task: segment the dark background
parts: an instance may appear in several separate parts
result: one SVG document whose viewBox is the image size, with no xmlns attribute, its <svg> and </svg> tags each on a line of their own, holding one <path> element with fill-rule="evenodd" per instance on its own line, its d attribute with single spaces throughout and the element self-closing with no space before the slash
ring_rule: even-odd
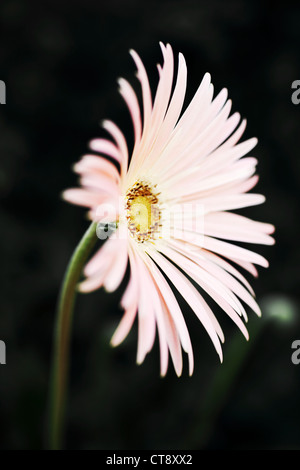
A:
<svg viewBox="0 0 300 470">
<path fill-rule="evenodd" d="M 233 109 L 249 120 L 245 138 L 258 136 L 259 144 L 253 153 L 258 157 L 260 181 L 257 189 L 268 197 L 265 205 L 241 211 L 245 215 L 276 224 L 276 246 L 256 248 L 271 261 L 269 270 L 259 269 L 259 279 L 251 281 L 263 310 L 263 320 L 250 313 L 251 340 L 248 344 L 220 311 L 215 310 L 225 331 L 224 363 L 221 367 L 206 333 L 187 308 L 183 305 L 195 352 L 195 371 L 192 378 L 187 377 L 187 363 L 181 379 L 177 379 L 171 365 L 165 379 L 159 378 L 159 356 L 157 342 L 142 366 L 135 365 L 136 327 L 120 347 L 112 350 L 108 343 L 121 315 L 118 305 L 125 282 L 114 295 L 101 290 L 77 299 L 72 346 L 72 366 L 65 447 L 69 449 L 263 449 L 300 448 L 300 367 L 291 363 L 291 342 L 300 338 L 299 307 L 299 223 L 298 190 L 300 178 L 299 135 L 300 107 L 291 103 L 291 83 L 300 77 L 299 61 L 300 9 L 285 2 L 280 7 L 274 3 L 247 1 L 90 1 L 44 1 L 0 0 L 0 77 L 7 85 L 7 103 L 0 108 L 1 283 L 0 339 L 7 344 L 7 365 L 0 365 L 0 449 L 40 449 L 46 447 L 46 413 L 56 299 L 64 270 L 74 248 L 88 225 L 84 210 L 64 203 L 59 196 L 65 188 L 76 185 L 76 177 L 69 167 L 87 151 L 87 141 L 101 134 L 98 124 L 103 117 L 115 120 L 132 143 L 132 131 L 127 110 L 117 91 L 116 78 L 126 77 L 138 89 L 134 65 L 127 51 L 132 47 L 140 54 L 149 72 L 153 91 L 157 82 L 156 62 L 162 61 L 158 41 L 170 42 L 176 54 L 180 51 L 186 56 L 188 71 L 187 101 L 191 98 L 206 71 L 211 73 L 216 92 L 226 85 L 233 102 Z M 278 318 L 267 321 L 272 314 Z"/>
</svg>

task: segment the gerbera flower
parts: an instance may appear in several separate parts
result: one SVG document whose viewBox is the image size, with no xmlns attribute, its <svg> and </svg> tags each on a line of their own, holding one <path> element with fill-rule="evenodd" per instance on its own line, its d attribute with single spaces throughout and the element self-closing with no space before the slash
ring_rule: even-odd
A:
<svg viewBox="0 0 300 470">
<path fill-rule="evenodd" d="M 129 51 L 136 65 L 142 93 L 142 113 L 134 90 L 126 80 L 119 79 L 120 92 L 129 109 L 134 129 L 134 146 L 130 161 L 127 144 L 123 134 L 112 121 L 103 121 L 103 127 L 110 135 L 110 139 L 98 138 L 91 141 L 90 148 L 95 154 L 84 155 L 74 168 L 81 177 L 80 181 L 82 188 L 65 190 L 64 197 L 67 201 L 89 208 L 89 218 L 100 223 L 117 222 L 116 229 L 87 264 L 84 271 L 85 279 L 80 285 L 81 292 L 89 292 L 104 286 L 107 291 L 114 291 L 119 286 L 130 262 L 130 281 L 120 302 L 125 312 L 111 342 L 115 346 L 122 342 L 138 316 L 138 333 L 137 362 L 141 363 L 154 344 L 157 329 L 160 347 L 161 375 L 167 374 L 169 351 L 178 376 L 182 371 L 182 348 L 189 356 L 189 374 L 193 373 L 194 362 L 191 341 L 186 323 L 172 288 L 176 289 L 190 306 L 208 333 L 221 360 L 224 337 L 221 327 L 213 312 L 200 293 L 205 290 L 237 325 L 247 339 L 248 335 L 244 322 L 248 318 L 241 300 L 257 314 L 261 315 L 251 287 L 240 271 L 227 260 L 257 276 L 255 265 L 267 267 L 268 263 L 261 255 L 224 240 L 272 245 L 274 241 L 270 234 L 275 230 L 272 225 L 251 220 L 230 211 L 264 202 L 264 196 L 247 192 L 256 185 L 258 178 L 255 174 L 256 158 L 244 156 L 258 143 L 255 137 L 238 144 L 247 125 L 237 112 L 230 116 L 231 104 L 225 88 L 214 98 L 210 75 L 206 73 L 193 99 L 181 116 L 186 89 L 187 69 L 183 55 L 179 54 L 177 75 L 173 93 L 174 61 L 171 45 L 160 44 L 164 63 L 158 66 L 159 81 L 153 102 L 146 70 L 136 51 Z M 199 286 L 198 290 L 190 279 Z"/>
</svg>

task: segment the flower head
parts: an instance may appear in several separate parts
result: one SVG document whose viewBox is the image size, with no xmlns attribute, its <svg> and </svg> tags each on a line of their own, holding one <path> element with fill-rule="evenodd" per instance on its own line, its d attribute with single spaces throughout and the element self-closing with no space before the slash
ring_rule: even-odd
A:
<svg viewBox="0 0 300 470">
<path fill-rule="evenodd" d="M 130 160 L 127 144 L 123 134 L 112 121 L 103 121 L 103 128 L 111 135 L 109 139 L 98 138 L 91 141 L 90 149 L 98 154 L 86 155 L 73 167 L 80 176 L 81 188 L 65 190 L 64 198 L 73 203 L 88 207 L 90 220 L 99 221 L 100 232 L 106 223 L 117 223 L 109 237 L 85 267 L 85 279 L 80 285 L 81 292 L 88 292 L 104 286 L 107 291 L 114 291 L 121 283 L 129 261 L 131 278 L 120 302 L 125 312 L 112 339 L 112 345 L 121 344 L 138 316 L 138 335 L 137 362 L 141 363 L 154 344 L 157 329 L 160 347 L 161 375 L 165 375 L 168 367 L 169 351 L 178 376 L 182 371 L 182 349 L 187 352 L 189 360 L 189 373 L 193 372 L 193 351 L 186 323 L 171 286 L 176 289 L 190 306 L 208 333 L 221 360 L 224 335 L 215 315 L 200 293 L 202 289 L 218 304 L 237 325 L 247 339 L 248 334 L 243 320 L 247 321 L 246 311 L 241 301 L 248 305 L 257 315 L 261 314 L 248 281 L 231 262 L 257 276 L 255 264 L 267 267 L 268 263 L 262 256 L 228 241 L 265 244 L 273 244 L 275 240 L 269 235 L 275 230 L 272 225 L 254 221 L 230 211 L 264 202 L 264 196 L 248 192 L 256 185 L 258 178 L 255 174 L 256 158 L 244 156 L 253 149 L 258 141 L 255 137 L 238 144 L 247 123 L 236 112 L 230 116 L 231 104 L 225 88 L 214 98 L 210 75 L 206 72 L 195 95 L 182 115 L 182 109 L 186 90 L 187 70 L 183 55 L 179 54 L 177 75 L 173 93 L 174 61 L 171 45 L 160 44 L 163 56 L 163 65 L 158 65 L 159 81 L 153 101 L 146 71 L 141 60 L 135 51 L 130 51 L 136 66 L 142 92 L 142 113 L 134 90 L 126 80 L 119 79 L 120 92 L 129 109 L 134 129 L 134 146 Z M 201 288 L 196 288 L 190 278 Z"/>
</svg>

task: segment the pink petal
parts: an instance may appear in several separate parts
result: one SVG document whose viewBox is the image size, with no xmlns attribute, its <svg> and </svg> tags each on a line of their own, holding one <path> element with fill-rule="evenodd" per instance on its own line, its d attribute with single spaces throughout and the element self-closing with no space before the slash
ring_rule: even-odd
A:
<svg viewBox="0 0 300 470">
<path fill-rule="evenodd" d="M 138 365 L 142 363 L 147 353 L 152 349 L 155 338 L 156 326 L 154 307 L 152 302 L 149 302 L 148 293 L 152 282 L 146 267 L 139 257 L 139 255 L 136 255 L 137 274 L 142 281 L 139 282 L 139 293 L 138 316 L 138 340 L 137 361 Z"/>
<path fill-rule="evenodd" d="M 154 143 L 151 153 L 153 155 L 152 159 L 154 159 L 154 155 L 159 153 L 166 144 L 170 137 L 173 129 L 178 119 L 181 112 L 184 100 L 186 90 L 187 70 L 185 61 L 183 55 L 179 53 L 179 59 L 178 72 L 177 79 L 174 91 L 171 98 L 169 106 Z"/>
<path fill-rule="evenodd" d="M 120 92 L 126 103 L 132 119 L 134 131 L 135 141 L 135 147 L 137 147 L 140 141 L 142 132 L 142 125 L 139 104 L 136 95 L 131 86 L 125 79 L 121 78 L 118 81 L 120 88 Z"/>
<path fill-rule="evenodd" d="M 155 250 L 152 250 L 147 253 L 153 258 L 153 260 L 158 264 L 191 307 L 205 328 L 212 340 L 212 341 L 222 362 L 222 351 L 218 336 L 216 332 L 216 321 L 213 315 L 208 316 L 207 311 L 203 311 L 201 308 L 200 295 L 186 277 L 182 275 L 180 271 L 172 265 Z"/>
<path fill-rule="evenodd" d="M 107 200 L 107 195 L 100 194 L 94 191 L 91 191 L 79 188 L 65 190 L 62 194 L 63 199 L 67 201 L 81 206 L 90 207 L 97 206 Z"/>
<path fill-rule="evenodd" d="M 97 138 L 90 141 L 89 145 L 91 149 L 97 152 L 102 153 L 111 157 L 115 159 L 120 163 L 122 159 L 122 156 L 119 149 L 110 141 L 106 139 L 98 138 Z"/>
<path fill-rule="evenodd" d="M 203 239 L 203 248 L 204 248 L 219 254 L 228 258 L 235 259 L 248 262 L 257 264 L 264 267 L 268 267 L 268 261 L 260 255 L 247 249 L 225 242 L 208 237 L 204 236 Z"/>
<path fill-rule="evenodd" d="M 81 160 L 72 167 L 75 172 L 80 174 L 97 172 L 98 173 L 103 174 L 110 177 L 113 181 L 120 182 L 120 176 L 118 171 L 115 165 L 107 159 L 103 157 L 94 155 L 84 155 Z"/>
<path fill-rule="evenodd" d="M 104 284 L 105 289 L 109 292 L 113 292 L 118 288 L 124 277 L 126 271 L 128 259 L 127 240 L 120 240 L 116 249 L 118 255 L 115 259 L 115 261 L 109 270 L 105 277 Z"/>
<path fill-rule="evenodd" d="M 166 307 L 176 326 L 183 349 L 188 353 L 189 360 L 189 364 L 190 376 L 192 373 L 194 364 L 192 347 L 189 334 L 181 311 L 175 296 L 166 280 L 153 262 L 151 265 L 151 271 L 155 280 L 156 284 L 159 289 L 161 297 L 164 301 L 166 305 Z M 180 363 L 180 358 L 177 357 L 177 367 Z M 171 353 L 174 362 L 174 359 L 172 352 Z M 170 321 L 168 318 L 166 321 Z M 174 364 L 176 370 L 175 362 Z"/>
<path fill-rule="evenodd" d="M 220 294 L 228 304 L 232 306 L 235 310 L 241 314 L 245 314 L 245 311 L 242 305 L 230 289 L 227 288 L 225 284 L 223 284 L 215 277 L 200 267 L 200 259 L 198 264 L 193 260 L 187 258 L 188 252 L 185 251 L 183 257 L 183 253 L 179 253 L 169 246 L 160 246 L 160 251 L 165 254 L 182 269 L 201 287 L 210 294 L 210 296 L 214 298 L 214 293 Z M 215 329 L 222 341 L 224 340 L 223 333 L 212 312 L 204 301 L 201 296 L 199 296 L 199 301 L 205 309 L 208 315 L 212 319 Z"/>
<path fill-rule="evenodd" d="M 135 51 L 131 49 L 130 53 L 137 67 L 138 73 L 137 71 L 137 76 L 140 81 L 142 89 L 143 105 L 144 116 L 143 131 L 145 134 L 147 131 L 150 123 L 152 108 L 152 100 L 150 87 L 148 77 L 142 61 L 139 56 Z"/>
<path fill-rule="evenodd" d="M 124 176 L 128 166 L 128 151 L 127 144 L 125 138 L 123 134 L 116 124 L 111 121 L 105 119 L 102 123 L 102 127 L 108 131 L 111 135 L 115 141 L 122 157 L 121 162 L 121 172 L 122 176 Z"/>
<path fill-rule="evenodd" d="M 122 343 L 129 333 L 136 317 L 137 311 L 137 300 L 136 298 L 136 302 L 132 304 L 126 309 L 124 314 L 120 322 L 111 339 L 111 345 L 115 347 Z"/>
</svg>

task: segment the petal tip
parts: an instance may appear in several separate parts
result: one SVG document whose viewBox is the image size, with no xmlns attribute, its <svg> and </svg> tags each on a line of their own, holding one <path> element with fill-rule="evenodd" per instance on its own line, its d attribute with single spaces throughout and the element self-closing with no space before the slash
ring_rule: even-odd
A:
<svg viewBox="0 0 300 470">
<path fill-rule="evenodd" d="M 65 190 L 60 193 L 60 198 L 63 200 L 67 200 L 65 196 L 65 195 L 68 190 Z"/>
<path fill-rule="evenodd" d="M 223 362 L 223 354 L 221 350 L 219 354 L 220 363 L 222 364 Z"/>
<path fill-rule="evenodd" d="M 82 282 L 84 283 L 79 283 L 76 288 L 77 292 L 84 294 L 90 293 L 89 292 L 89 290 L 85 288 L 84 281 Z"/>
</svg>

